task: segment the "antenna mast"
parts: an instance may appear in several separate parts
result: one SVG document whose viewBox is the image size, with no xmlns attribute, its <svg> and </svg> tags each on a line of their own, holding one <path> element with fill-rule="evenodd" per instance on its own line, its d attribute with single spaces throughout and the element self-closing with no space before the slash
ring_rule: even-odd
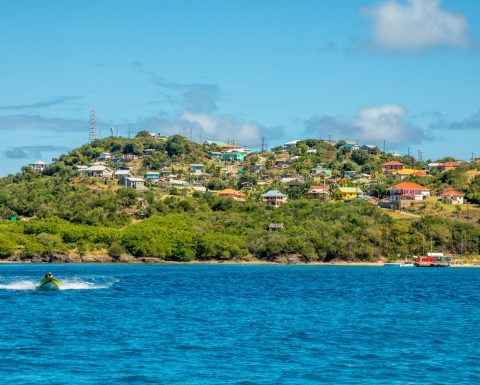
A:
<svg viewBox="0 0 480 385">
<path fill-rule="evenodd" d="M 96 127 L 96 112 L 95 108 L 90 111 L 89 128 L 89 142 L 92 142 L 97 139 L 96 134 L 97 134 Z"/>
</svg>

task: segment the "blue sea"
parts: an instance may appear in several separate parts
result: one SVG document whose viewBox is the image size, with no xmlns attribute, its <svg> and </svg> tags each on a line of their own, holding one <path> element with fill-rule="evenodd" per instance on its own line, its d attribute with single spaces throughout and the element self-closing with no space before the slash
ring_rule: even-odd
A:
<svg viewBox="0 0 480 385">
<path fill-rule="evenodd" d="M 368 267 L 192 265 L 0 265 L 0 372 L 2 383 L 17 384 L 307 384 L 480 384 L 480 269 L 455 268 L 435 269 Z M 35 290 L 36 281 L 42 278 L 47 269 L 64 282 L 64 290 L 49 293 Z"/>
</svg>

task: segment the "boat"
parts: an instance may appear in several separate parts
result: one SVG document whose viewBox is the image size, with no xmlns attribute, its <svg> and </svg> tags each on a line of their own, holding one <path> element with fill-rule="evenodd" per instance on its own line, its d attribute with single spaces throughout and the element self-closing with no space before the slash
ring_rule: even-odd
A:
<svg viewBox="0 0 480 385">
<path fill-rule="evenodd" d="M 450 267 L 451 262 L 452 258 L 451 256 L 446 256 L 442 253 L 427 253 L 427 257 L 417 257 L 414 261 L 415 267 Z"/>
<path fill-rule="evenodd" d="M 384 263 L 384 265 L 382 266 L 387 267 L 401 267 L 401 263 L 389 262 L 388 263 Z"/>
<path fill-rule="evenodd" d="M 41 279 L 37 288 L 40 290 L 59 290 L 61 287 L 61 282 L 57 279 L 53 277 L 47 277 L 42 279 Z"/>
</svg>

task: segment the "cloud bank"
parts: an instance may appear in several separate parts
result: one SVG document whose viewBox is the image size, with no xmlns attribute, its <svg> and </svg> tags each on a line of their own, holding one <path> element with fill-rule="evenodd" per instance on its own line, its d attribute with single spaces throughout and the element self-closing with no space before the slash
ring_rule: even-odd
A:
<svg viewBox="0 0 480 385">
<path fill-rule="evenodd" d="M 408 52 L 417 52 L 444 47 L 466 48 L 470 43 L 469 32 L 469 24 L 466 17 L 462 14 L 442 9 L 440 0 L 410 0 L 403 2 L 392 0 L 380 2 L 377 6 L 366 9 L 366 13 L 372 20 L 372 28 L 374 48 L 387 51 Z"/>
<path fill-rule="evenodd" d="M 333 138 L 351 140 L 357 140 L 362 143 L 375 144 L 379 145 L 385 140 L 394 148 L 407 143 L 418 143 L 429 137 L 422 128 L 415 126 L 407 120 L 405 108 L 401 106 L 392 104 L 386 105 L 372 106 L 361 109 L 353 119 L 347 119 L 343 117 L 334 117 L 330 116 L 314 117 L 306 121 L 306 134 L 311 136 L 312 132 L 322 138 L 327 138 L 330 134 Z"/>
</svg>

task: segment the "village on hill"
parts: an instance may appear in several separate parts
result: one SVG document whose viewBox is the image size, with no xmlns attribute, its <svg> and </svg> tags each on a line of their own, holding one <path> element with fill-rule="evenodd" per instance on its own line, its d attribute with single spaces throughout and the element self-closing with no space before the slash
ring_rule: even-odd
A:
<svg viewBox="0 0 480 385">
<path fill-rule="evenodd" d="M 160 260 L 244 260 L 250 258 L 259 260 L 296 262 L 361 261 L 393 260 L 415 255 L 425 255 L 427 251 L 442 251 L 458 256 L 476 258 L 480 253 L 480 161 L 460 161 L 450 157 L 424 161 L 411 156 L 384 152 L 376 146 L 352 142 L 315 139 L 296 140 L 266 151 L 254 151 L 230 142 L 212 141 L 196 143 L 181 135 L 163 136 L 143 131 L 131 138 L 113 136 L 94 140 L 50 162 L 38 161 L 23 167 L 20 173 L 0 179 L 0 258 L 36 261 L 63 261 L 74 256 L 81 261 L 107 254 L 112 258 L 152 258 Z"/>
<path fill-rule="evenodd" d="M 376 146 L 348 141 L 333 141 L 313 139 L 296 140 L 274 148 L 269 152 L 252 152 L 246 147 L 219 141 L 207 141 L 201 145 L 191 142 L 187 138 L 177 135 L 170 137 L 142 132 L 134 140 L 112 137 L 96 141 L 58 159 L 77 173 L 79 180 L 92 184 L 123 187 L 142 191 L 149 190 L 161 192 L 167 195 L 197 196 L 208 192 L 221 197 L 241 201 L 253 199 L 278 207 L 293 199 L 335 200 L 347 202 L 362 200 L 383 208 L 413 210 L 421 203 L 436 202 L 454 205 L 477 203 L 479 196 L 475 187 L 480 181 L 480 163 L 475 160 L 464 162 L 448 157 L 435 161 L 420 161 L 411 156 L 383 152 Z M 34 172 L 45 172 L 50 166 L 46 162 L 38 161 L 28 165 Z"/>
</svg>

